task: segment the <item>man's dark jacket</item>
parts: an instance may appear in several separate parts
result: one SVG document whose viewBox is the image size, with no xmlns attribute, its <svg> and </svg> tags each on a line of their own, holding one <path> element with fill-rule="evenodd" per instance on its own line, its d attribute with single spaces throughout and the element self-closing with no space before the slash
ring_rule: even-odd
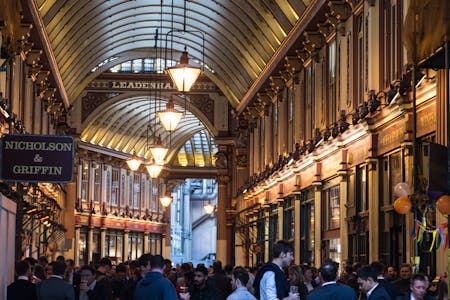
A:
<svg viewBox="0 0 450 300">
<path fill-rule="evenodd" d="M 260 283 L 262 279 L 265 272 L 270 271 L 274 272 L 275 276 L 275 280 L 277 292 L 277 298 L 282 299 L 289 296 L 290 287 L 285 274 L 280 268 L 279 266 L 271 262 L 268 262 L 257 272 L 254 283 L 255 297 L 260 300 Z"/>
<path fill-rule="evenodd" d="M 378 284 L 367 299 L 368 300 L 391 300 L 391 298 L 390 296 L 384 287 L 380 284 Z"/>
<path fill-rule="evenodd" d="M 37 292 L 36 287 L 34 284 L 27 280 L 21 279 L 17 279 L 17 280 L 10 284 L 7 288 L 7 300 L 18 300 L 22 299 L 37 300 Z"/>
</svg>

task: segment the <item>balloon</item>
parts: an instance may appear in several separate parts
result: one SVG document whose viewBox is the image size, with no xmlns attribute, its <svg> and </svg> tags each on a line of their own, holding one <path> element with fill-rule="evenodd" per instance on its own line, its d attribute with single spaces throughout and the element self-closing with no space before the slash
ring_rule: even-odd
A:
<svg viewBox="0 0 450 300">
<path fill-rule="evenodd" d="M 410 200 L 408 196 L 403 196 L 395 200 L 393 205 L 396 212 L 400 214 L 407 214 L 411 209 L 412 205 Z"/>
<path fill-rule="evenodd" d="M 450 196 L 448 195 L 442 195 L 438 200 L 436 204 L 437 208 L 443 215 L 447 215 L 450 214 Z"/>
<path fill-rule="evenodd" d="M 397 183 L 394 187 L 394 192 L 395 196 L 400 197 L 407 196 L 411 195 L 411 191 L 409 185 L 404 182 L 399 182 L 401 183 Z"/>
</svg>

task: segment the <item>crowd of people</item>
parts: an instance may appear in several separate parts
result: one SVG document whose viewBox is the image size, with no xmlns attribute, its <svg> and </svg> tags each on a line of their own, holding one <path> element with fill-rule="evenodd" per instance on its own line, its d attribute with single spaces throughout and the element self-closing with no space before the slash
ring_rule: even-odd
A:
<svg viewBox="0 0 450 300">
<path fill-rule="evenodd" d="M 301 265 L 293 265 L 294 253 L 291 244 L 285 241 L 279 241 L 274 244 L 271 261 L 254 267 L 234 267 L 230 265 L 223 267 L 220 261 L 215 261 L 211 267 L 200 264 L 194 267 L 191 263 L 184 263 L 174 267 L 171 261 L 159 255 L 144 254 L 137 260 L 113 265 L 110 259 L 106 257 L 95 263 L 76 268 L 72 260 L 59 256 L 55 261 L 48 263 L 46 256 L 38 259 L 28 258 L 16 263 L 16 280 L 8 286 L 7 295 L 8 300 L 36 299 L 43 300 L 75 299 L 80 300 L 240 300 L 273 300 L 277 299 L 294 300 L 317 300 L 321 299 L 340 300 L 354 300 L 358 299 L 377 300 L 440 300 L 447 299 L 447 280 L 446 275 L 430 282 L 429 277 L 419 273 L 413 274 L 410 264 L 401 264 L 398 277 L 395 266 L 387 266 L 380 262 L 373 262 L 369 265 L 346 262 L 340 274 L 338 264 L 327 259 L 318 270 L 306 262 Z"/>
</svg>

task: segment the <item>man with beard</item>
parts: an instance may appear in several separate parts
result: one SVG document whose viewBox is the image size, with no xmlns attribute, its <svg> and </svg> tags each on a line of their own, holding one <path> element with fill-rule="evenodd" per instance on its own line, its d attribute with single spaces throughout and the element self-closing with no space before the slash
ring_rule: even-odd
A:
<svg viewBox="0 0 450 300">
<path fill-rule="evenodd" d="M 193 285 L 190 289 L 188 293 L 181 293 L 180 296 L 181 299 L 200 300 L 214 300 L 219 299 L 219 294 L 216 289 L 215 285 L 208 285 L 207 283 L 208 271 L 204 265 L 199 265 L 194 271 L 194 278 Z"/>
<path fill-rule="evenodd" d="M 277 299 L 294 300 L 299 299 L 299 293 L 290 293 L 290 287 L 283 269 L 288 267 L 294 259 L 292 246 L 289 242 L 280 240 L 273 247 L 273 260 L 267 263 L 260 269 L 256 275 L 254 285 L 256 298 L 263 300 L 273 300 Z"/>
</svg>

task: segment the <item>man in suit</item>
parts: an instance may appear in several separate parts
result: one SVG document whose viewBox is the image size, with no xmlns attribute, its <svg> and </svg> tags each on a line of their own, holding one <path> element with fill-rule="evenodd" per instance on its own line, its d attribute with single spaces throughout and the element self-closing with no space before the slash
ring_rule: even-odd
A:
<svg viewBox="0 0 450 300">
<path fill-rule="evenodd" d="M 31 272 L 30 266 L 27 261 L 18 261 L 15 266 L 16 275 L 18 276 L 17 280 L 16 280 L 7 287 L 7 300 L 17 300 L 22 299 L 37 300 L 37 294 L 35 285 L 29 281 L 29 279 Z"/>
<path fill-rule="evenodd" d="M 65 273 L 66 266 L 65 263 L 56 261 L 49 264 L 51 265 L 53 274 L 47 279 L 41 282 L 38 288 L 38 299 L 43 300 L 74 300 L 75 298 L 74 290 L 73 286 L 64 280 L 63 277 Z"/>
<path fill-rule="evenodd" d="M 113 298 L 112 289 L 109 280 L 104 276 L 97 280 L 95 271 L 91 266 L 85 265 L 80 269 L 81 279 L 79 290 L 80 288 L 79 296 L 79 300 L 112 300 Z"/>
<path fill-rule="evenodd" d="M 375 273 L 377 277 L 377 281 L 381 286 L 385 288 L 385 289 L 388 293 L 391 299 L 391 300 L 395 300 L 399 293 L 398 289 L 391 283 L 384 278 L 384 274 L 386 270 L 385 266 L 383 263 L 376 261 L 377 262 L 372 262 L 370 266 Z"/>
<path fill-rule="evenodd" d="M 428 281 L 424 275 L 420 274 L 416 274 L 412 276 L 411 281 L 410 288 L 410 292 L 405 292 L 407 293 L 403 296 L 399 296 L 398 295 L 397 300 L 408 300 L 412 299 L 419 300 L 434 300 L 434 297 L 427 295 L 427 289 L 429 284 Z"/>
<path fill-rule="evenodd" d="M 320 300 L 324 299 L 331 300 L 356 300 L 357 298 L 355 293 L 353 289 L 345 285 L 338 284 L 336 281 L 338 270 L 336 263 L 332 261 L 326 261 L 319 270 L 320 277 L 321 277 L 323 282 L 322 287 L 318 288 L 314 290 L 307 296 L 307 300 Z"/>
<path fill-rule="evenodd" d="M 366 300 L 391 300 L 391 298 L 387 292 L 377 281 L 377 276 L 374 270 L 368 265 L 361 267 L 357 274 L 358 279 L 357 279 L 360 290 L 366 295 Z"/>
</svg>

